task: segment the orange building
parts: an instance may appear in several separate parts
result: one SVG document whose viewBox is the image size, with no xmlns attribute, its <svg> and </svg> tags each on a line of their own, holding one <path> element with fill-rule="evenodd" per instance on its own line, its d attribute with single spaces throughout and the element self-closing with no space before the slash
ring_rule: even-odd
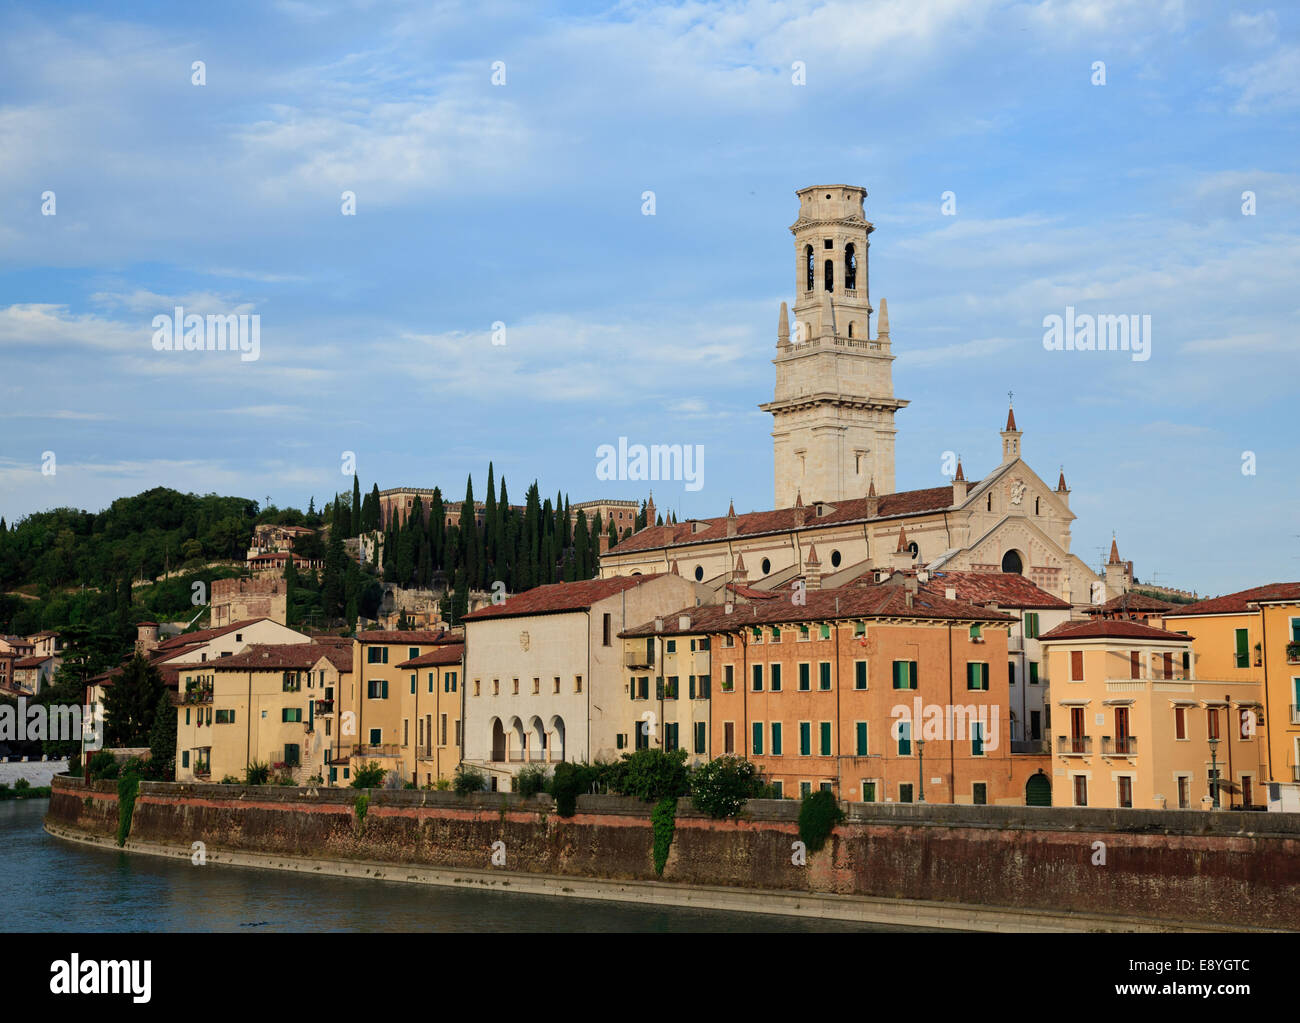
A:
<svg viewBox="0 0 1300 1023">
<path fill-rule="evenodd" d="M 898 575 L 880 585 L 807 590 L 796 596 L 690 608 L 623 634 L 630 639 L 691 635 L 708 638 L 711 658 L 710 756 L 740 754 L 760 766 L 767 781 L 792 798 L 823 787 L 845 800 L 1023 805 L 1030 778 L 1050 767 L 1045 754 L 1012 754 L 1007 631 L 1015 620 L 1004 614 L 917 589 L 915 576 Z"/>
</svg>

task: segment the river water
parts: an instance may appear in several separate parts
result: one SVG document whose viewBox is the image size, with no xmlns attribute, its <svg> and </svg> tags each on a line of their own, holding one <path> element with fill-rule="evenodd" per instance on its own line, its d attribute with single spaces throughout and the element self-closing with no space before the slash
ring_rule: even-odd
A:
<svg viewBox="0 0 1300 1023">
<path fill-rule="evenodd" d="M 5 931 L 294 932 L 698 932 L 735 933 L 899 931 L 904 929 L 791 917 L 644 906 L 487 891 L 482 892 L 394 882 L 312 876 L 271 870 L 218 865 L 197 868 L 184 861 L 94 848 L 50 837 L 41 827 L 48 799 L 0 801 L 0 855 L 5 883 L 0 886 L 0 929 Z"/>
</svg>

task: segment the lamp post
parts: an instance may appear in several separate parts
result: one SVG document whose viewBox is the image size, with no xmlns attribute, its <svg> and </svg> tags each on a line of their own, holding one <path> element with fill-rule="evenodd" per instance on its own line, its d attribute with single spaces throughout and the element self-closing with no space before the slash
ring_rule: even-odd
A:
<svg viewBox="0 0 1300 1023">
<path fill-rule="evenodd" d="M 1213 807 L 1216 809 L 1220 808 L 1218 789 L 1217 757 L 1216 756 L 1217 746 L 1220 740 L 1212 737 L 1208 741 L 1210 747 L 1212 760 L 1210 786 L 1213 803 Z"/>
<path fill-rule="evenodd" d="M 925 741 L 922 739 L 915 740 L 918 752 L 919 792 L 919 797 L 918 802 L 925 803 L 924 782 L 923 751 Z"/>
</svg>

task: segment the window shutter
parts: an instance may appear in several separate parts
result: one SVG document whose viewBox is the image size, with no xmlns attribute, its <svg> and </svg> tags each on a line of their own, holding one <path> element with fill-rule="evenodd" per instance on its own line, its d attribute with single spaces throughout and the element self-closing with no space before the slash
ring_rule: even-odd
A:
<svg viewBox="0 0 1300 1023">
<path fill-rule="evenodd" d="M 856 722 L 856 755 L 863 756 L 867 755 L 867 722 Z"/>
<path fill-rule="evenodd" d="M 389 695 L 388 688 L 388 680 L 382 680 L 382 687 L 381 691 L 383 699 L 387 699 Z"/>
</svg>

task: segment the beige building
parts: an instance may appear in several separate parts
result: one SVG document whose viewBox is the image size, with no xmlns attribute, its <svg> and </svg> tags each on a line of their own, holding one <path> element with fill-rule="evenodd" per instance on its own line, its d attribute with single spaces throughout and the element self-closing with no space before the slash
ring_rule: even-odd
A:
<svg viewBox="0 0 1300 1023">
<path fill-rule="evenodd" d="M 210 587 L 210 608 L 209 621 L 214 628 L 220 628 L 241 620 L 264 618 L 287 625 L 287 583 L 281 578 L 239 578 L 214 580 Z"/>
<path fill-rule="evenodd" d="M 617 737 L 628 730 L 628 693 L 620 631 L 704 599 L 708 591 L 674 574 L 597 579 L 537 587 L 466 615 L 464 761 L 487 771 L 492 789 L 509 790 L 513 775 L 526 763 L 615 760 L 623 750 Z"/>
<path fill-rule="evenodd" d="M 401 663 L 397 667 L 409 675 L 401 696 L 403 776 L 423 786 L 432 786 L 439 780 L 451 780 L 460 761 L 461 747 L 464 643 L 449 643 Z"/>
<path fill-rule="evenodd" d="M 250 763 L 268 764 L 272 777 L 290 777 L 302 784 L 315 777 L 325 781 L 332 748 L 337 741 L 334 702 L 339 689 L 352 672 L 351 640 L 326 641 L 283 645 L 254 645 L 240 653 L 212 662 L 189 665 L 181 670 L 175 701 L 178 715 L 176 777 L 178 781 L 220 781 L 230 776 L 242 781 Z"/>
<path fill-rule="evenodd" d="M 1214 806 L 1263 809 L 1268 796 L 1264 790 L 1266 748 L 1259 734 L 1262 711 L 1260 682 L 1248 678 L 1200 677 L 1191 636 L 1129 620 L 1100 620 L 1062 624 L 1040 638 L 1050 664 L 1053 733 L 1052 805 L 1176 809 L 1209 809 Z"/>
</svg>

